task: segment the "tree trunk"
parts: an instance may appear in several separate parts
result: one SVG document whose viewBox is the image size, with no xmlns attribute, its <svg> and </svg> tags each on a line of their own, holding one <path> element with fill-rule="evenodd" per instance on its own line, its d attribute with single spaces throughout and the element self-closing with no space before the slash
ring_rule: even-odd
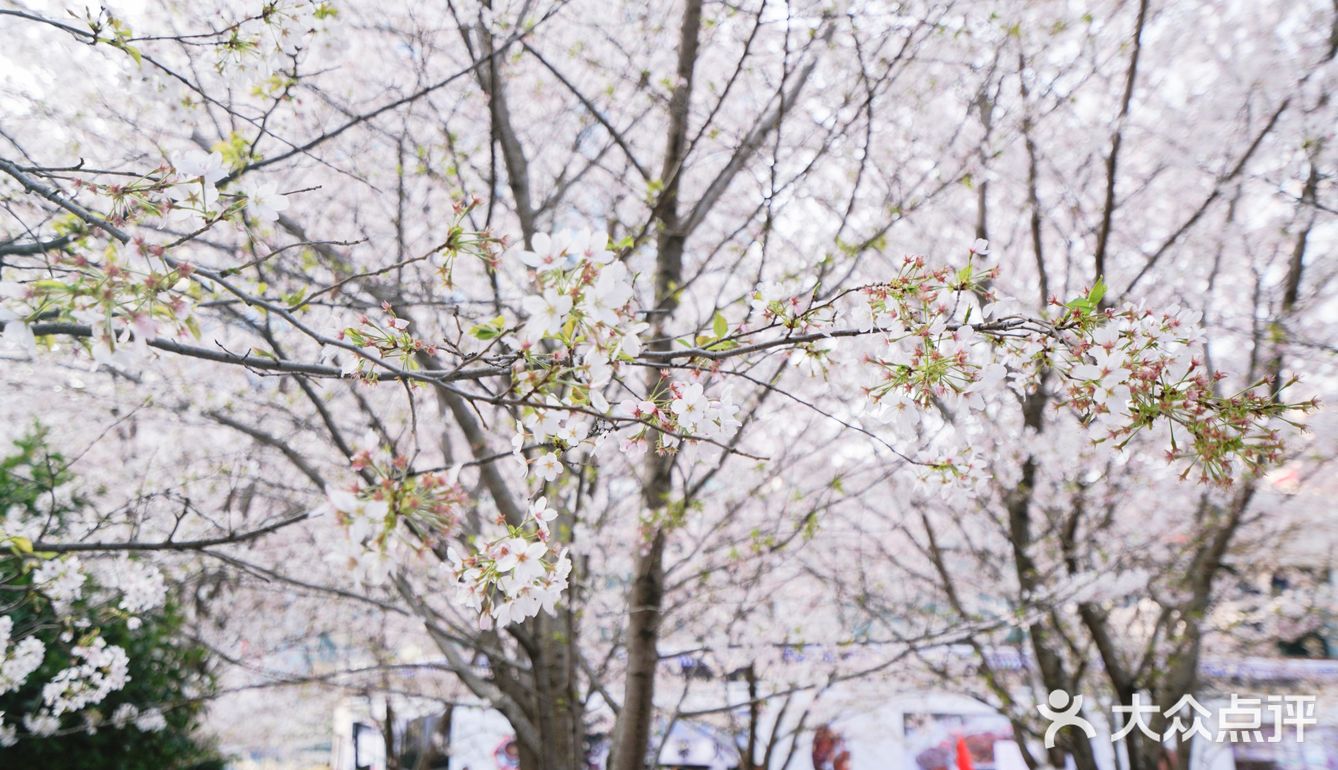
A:
<svg viewBox="0 0 1338 770">
<path fill-rule="evenodd" d="M 1127 753 L 1129 770 L 1157 770 L 1164 757 L 1171 756 L 1159 741 L 1155 741 L 1142 734 L 1136 727 L 1125 739 L 1125 748 Z M 1161 770 L 1173 770 L 1168 764 Z M 1152 719 L 1148 718 L 1149 725 L 1153 723 Z"/>
<path fill-rule="evenodd" d="M 392 705 L 387 694 L 385 706 L 385 715 L 382 730 L 386 759 L 386 770 L 399 770 L 400 764 L 395 744 L 394 721 L 395 717 Z"/>
<path fill-rule="evenodd" d="M 741 764 L 741 770 L 760 770 L 756 754 L 760 729 L 760 712 L 761 702 L 758 696 L 758 680 L 755 667 L 751 663 L 746 670 L 749 704 L 749 710 L 747 739 L 745 755 Z"/>
<path fill-rule="evenodd" d="M 542 613 L 530 623 L 535 640 L 535 651 L 531 658 L 534 676 L 536 709 L 533 720 L 538 729 L 542 746 L 538 756 L 522 756 L 521 770 L 582 770 L 584 766 L 584 727 L 582 702 L 577 692 L 575 656 L 575 630 L 570 609 L 564 605 L 556 618 Z"/>
<path fill-rule="evenodd" d="M 1008 519 L 1007 525 L 1015 570 L 1019 584 L 1025 593 L 1032 594 L 1038 585 L 1038 570 L 1030 551 L 1033 545 L 1032 504 L 1038 467 L 1034 457 L 1028 457 L 1023 464 L 1020 482 L 1005 500 Z M 1069 673 L 1061 655 L 1055 651 L 1061 645 L 1043 618 L 1029 625 L 1027 634 L 1045 691 L 1062 690 L 1076 696 L 1078 681 Z M 1057 736 L 1057 746 L 1073 758 L 1077 770 L 1098 770 L 1090 740 L 1078 730 L 1061 730 Z M 1023 402 L 1024 424 L 1039 434 L 1044 428 L 1044 411 L 1048 402 L 1044 381 Z M 1060 765 L 1052 752 L 1051 763 Z"/>
<path fill-rule="evenodd" d="M 665 540 L 665 532 L 657 529 L 646 552 L 638 558 L 635 581 L 631 592 L 626 640 L 628 659 L 624 700 L 615 732 L 613 749 L 610 756 L 609 770 L 644 770 L 650 744 L 651 730 L 654 713 L 654 689 L 656 670 L 659 658 L 657 645 L 664 587 L 663 555 Z"/>
</svg>

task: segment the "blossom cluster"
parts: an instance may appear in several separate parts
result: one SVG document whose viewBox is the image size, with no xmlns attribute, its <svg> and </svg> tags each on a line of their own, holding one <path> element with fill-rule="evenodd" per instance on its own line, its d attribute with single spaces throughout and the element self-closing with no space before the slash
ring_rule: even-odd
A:
<svg viewBox="0 0 1338 770">
<path fill-rule="evenodd" d="M 113 564 L 109 576 L 111 585 L 122 594 L 118 607 L 131 615 L 138 615 L 161 606 L 166 598 L 167 588 L 164 577 L 156 567 L 146 561 L 127 559 L 120 559 Z M 138 627 L 138 622 L 131 622 L 131 628 Z"/>
<path fill-rule="evenodd" d="M 107 240 L 100 248 L 93 238 L 104 230 L 140 224 L 190 227 L 195 237 L 221 221 L 242 220 L 242 214 L 257 222 L 273 222 L 289 205 L 272 183 L 244 178 L 225 194 L 218 187 L 243 161 L 227 162 L 221 152 L 194 149 L 187 151 L 132 180 L 101 183 L 75 178 L 73 188 L 104 203 L 105 215 L 70 214 L 54 221 L 53 229 L 68 245 L 42 255 L 43 278 L 22 283 L 0 281 L 0 343 L 32 356 L 38 347 L 29 325 L 39 318 L 47 322 L 73 322 L 88 325 L 92 333 L 88 345 L 95 364 L 127 369 L 145 354 L 149 342 L 167 331 L 178 336 L 200 336 L 195 310 L 204 290 L 191 264 L 168 255 L 171 249 L 190 238 L 157 243 L 142 235 Z"/>
<path fill-rule="evenodd" d="M 42 708 L 23 715 L 22 724 L 28 734 L 41 737 L 54 735 L 62 729 L 62 716 L 83 711 L 86 728 L 92 730 L 100 719 L 99 715 L 86 709 L 102 701 L 111 693 L 124 687 L 129 680 L 129 658 L 120 646 L 110 645 L 100 636 L 92 636 L 72 649 L 72 655 L 80 662 L 58 672 L 42 689 Z M 147 709 L 141 713 L 135 706 L 131 716 L 123 704 L 115 713 L 123 719 L 114 719 L 115 726 L 122 727 L 124 723 L 133 721 L 139 729 L 147 731 L 163 729 L 166 725 L 164 716 L 158 709 Z M 0 713 L 0 746 L 13 745 L 18 739 L 17 726 L 4 724 Z M 0 618 L 1 630 L 8 618 Z M 37 641 L 30 636 L 26 641 Z"/>
<path fill-rule="evenodd" d="M 720 443 L 728 440 L 741 425 L 738 415 L 741 407 L 732 401 L 728 389 L 717 398 L 708 397 L 703 383 L 699 381 L 671 382 L 659 401 L 646 399 L 625 399 L 619 402 L 614 412 L 616 416 L 636 422 L 623 434 L 621 445 L 625 452 L 639 448 L 653 436 L 659 450 L 672 450 L 677 448 L 683 438 L 704 440 Z"/>
<path fill-rule="evenodd" d="M 313 36 L 325 30 L 338 15 L 337 5 L 326 0 L 270 0 L 258 8 L 225 24 L 220 24 L 210 33 L 190 36 L 192 46 L 212 50 L 212 69 L 231 91 L 259 98 L 282 96 L 297 82 L 296 66 L 313 46 Z M 92 43 L 108 45 L 124 53 L 141 70 L 145 60 L 130 26 L 125 20 L 102 8 L 96 14 L 86 9 L 82 21 L 92 36 Z M 183 87 L 159 73 L 147 80 L 162 90 L 175 92 L 175 100 L 188 107 L 199 107 L 202 93 Z"/>
<path fill-rule="evenodd" d="M 124 650 L 118 646 L 110 645 L 99 635 L 72 649 L 72 656 L 80 661 L 76 664 L 61 670 L 44 685 L 42 692 L 44 711 L 57 718 L 66 713 L 75 712 L 100 701 L 113 691 L 121 689 L 129 679 L 128 658 Z"/>
<path fill-rule="evenodd" d="M 161 200 L 148 199 L 142 202 L 162 212 L 170 221 L 194 224 L 207 224 L 243 211 L 247 217 L 262 223 L 274 222 L 290 206 L 287 197 L 280 193 L 273 182 L 258 180 L 243 180 L 238 187 L 221 196 L 218 185 L 226 179 L 232 170 L 220 150 L 206 151 L 192 148 L 169 162 L 163 188 L 165 198 Z"/>
<path fill-rule="evenodd" d="M 506 526 L 505 534 L 485 542 L 472 554 L 463 557 L 454 547 L 448 550 L 447 568 L 454 581 L 458 598 L 465 607 L 478 611 L 483 622 L 503 626 L 532 617 L 542 610 L 553 614 L 556 603 L 568 586 L 572 564 L 566 549 L 557 550 L 557 543 L 550 536 L 550 524 L 559 513 L 548 505 L 547 498 L 540 496 L 530 505 L 525 522 L 518 526 Z"/>
<path fill-rule="evenodd" d="M 127 654 L 121 647 L 108 644 L 94 626 L 97 621 L 91 611 L 73 611 L 73 604 L 82 601 L 120 601 L 112 614 L 122 616 L 130 630 L 142 625 L 137 615 L 161 606 L 168 592 L 165 580 L 159 569 L 144 561 L 121 558 L 97 572 L 105 588 L 94 595 L 86 590 L 90 569 L 79 557 L 30 555 L 24 559 L 40 559 L 32 571 L 32 591 L 52 604 L 65 627 L 59 640 L 75 643 L 69 654 L 78 662 L 58 672 L 42 684 L 42 708 L 22 715 L 21 724 L 28 735 L 50 736 L 62 729 L 62 717 L 82 711 L 85 723 L 94 725 L 100 720 L 93 707 L 124 686 L 129 679 Z M 22 687 L 47 657 L 48 647 L 37 635 L 25 634 L 15 639 L 14 618 L 0 614 L 0 694 Z M 13 745 L 19 738 L 18 724 L 6 724 L 0 713 L 0 746 Z M 131 721 L 150 731 L 163 717 L 149 709 Z M 30 549 L 20 548 L 20 553 L 31 554 Z"/>
<path fill-rule="evenodd" d="M 40 665 L 45 655 L 45 646 L 40 639 L 33 636 L 26 636 L 16 642 L 13 637 L 13 620 L 10 616 L 0 615 L 0 694 L 16 689 L 21 686 Z"/>
<path fill-rule="evenodd" d="M 926 416 L 942 408 L 966 424 L 985 412 L 1000 396 L 1019 388 L 1047 345 L 1047 324 L 1015 314 L 1012 302 L 996 297 L 990 286 L 1000 273 L 998 267 L 982 268 L 976 260 L 989 254 L 988 242 L 977 240 L 969 249 L 964 266 L 931 265 L 923 255 L 904 258 L 897 274 L 888 281 L 863 287 L 851 295 L 851 305 L 841 313 L 854 332 L 875 336 L 879 343 L 861 361 L 866 378 L 864 388 L 872 407 L 868 416 L 895 429 L 898 435 L 912 435 Z M 939 449 L 937 455 L 921 462 L 917 478 L 949 496 L 983 481 L 985 470 L 977 447 L 959 440 Z"/>
<path fill-rule="evenodd" d="M 27 324 L 39 318 L 49 322 L 63 321 L 87 325 L 92 333 L 88 345 L 95 366 L 102 365 L 125 368 L 145 354 L 149 341 L 160 335 L 165 326 L 178 335 L 198 334 L 188 290 L 189 265 L 169 266 L 151 254 L 152 250 L 138 244 L 130 250 L 107 245 L 100 259 L 64 252 L 51 256 L 49 265 L 60 277 L 45 278 L 24 283 L 0 282 L 0 319 L 5 325 L 5 342 L 35 356 L 38 346 Z"/>
<path fill-rule="evenodd" d="M 1061 386 L 1059 395 L 1088 424 L 1093 442 L 1122 441 L 1144 427 L 1165 422 L 1191 436 L 1182 448 L 1173 444 L 1172 457 L 1201 468 L 1207 481 L 1228 480 L 1234 461 L 1255 469 L 1275 458 L 1281 442 L 1267 420 L 1292 408 L 1249 393 L 1223 399 L 1211 394 L 1211 381 L 1189 354 L 1197 340 L 1187 332 L 1194 320 L 1178 310 L 1160 314 L 1103 307 L 1101 284 L 1048 317 L 1027 317 L 991 291 L 999 269 L 979 265 L 989 254 L 989 243 L 976 241 L 962 266 L 931 266 L 924 257 L 908 257 L 892 279 L 823 302 L 795 280 L 761 283 L 752 295 L 750 320 L 733 327 L 718 313 L 710 335 L 699 335 L 693 349 L 727 354 L 743 340 L 779 326 L 798 341 L 785 347 L 813 375 L 829 368 L 836 334 L 880 340 L 863 360 L 874 417 L 909 432 L 933 410 L 984 415 L 1003 393 L 1044 386 L 1044 370 L 1057 370 Z M 525 315 L 516 323 L 503 316 L 470 330 L 478 340 L 512 349 L 511 384 L 521 403 L 513 450 L 540 491 L 561 489 L 567 457 L 617 431 L 623 451 L 675 451 L 684 440 L 727 441 L 741 425 L 727 388 L 712 398 L 707 391 L 715 367 L 688 367 L 687 377 L 675 378 L 667 368 L 645 396 L 632 395 L 611 406 L 604 392 L 613 385 L 630 389 L 618 372 L 643 352 L 640 336 L 648 327 L 635 308 L 635 278 L 600 233 L 582 231 L 536 235 L 517 258 L 532 270 L 533 288 L 519 303 Z M 464 556 L 452 548 L 449 569 L 465 605 L 499 625 L 520 620 L 552 606 L 569 575 L 568 557 L 550 539 L 548 497 L 544 494 L 524 523 L 498 521 L 505 531 L 475 543 Z M 921 478 L 965 488 L 984 480 L 979 448 L 963 442 L 920 464 Z M 423 346 L 387 306 L 388 325 L 366 322 L 354 340 L 385 355 L 417 353 Z M 342 504 L 353 521 L 394 520 L 379 495 Z M 851 308 L 839 311 L 837 301 L 850 295 Z M 361 536 L 363 544 L 380 542 L 368 531 Z"/>
<path fill-rule="evenodd" d="M 349 489 L 331 489 L 327 491 L 329 504 L 343 533 L 340 543 L 327 557 L 327 561 L 349 570 L 355 583 L 362 585 L 381 585 L 402 557 L 414 551 L 443 545 L 455 534 L 461 510 L 469 499 L 451 473 L 409 473 L 409 459 L 379 448 L 357 452 L 352 461 L 352 468 L 363 475 L 364 482 Z"/>
<path fill-rule="evenodd" d="M 87 579 L 81 560 L 72 556 L 61 559 L 53 559 L 42 562 L 33 572 L 33 586 L 50 598 L 57 607 L 66 606 L 81 597 L 84 583 Z"/>
<path fill-rule="evenodd" d="M 142 709 L 130 703 L 121 703 L 113 712 L 111 718 L 112 725 L 117 728 L 124 728 L 130 725 L 143 732 L 159 732 L 166 728 L 167 724 L 165 715 L 160 708 L 148 708 Z"/>
<path fill-rule="evenodd" d="M 1281 434 L 1269 419 L 1309 405 L 1286 404 L 1276 397 L 1276 383 L 1262 383 L 1230 395 L 1219 394 L 1218 387 L 1223 375 L 1209 371 L 1195 352 L 1197 314 L 1178 308 L 1157 312 L 1129 305 L 1098 312 L 1098 323 L 1080 336 L 1080 342 L 1070 350 L 1066 394 L 1072 406 L 1088 417 L 1087 426 L 1093 441 L 1124 445 L 1139 431 L 1165 425 L 1170 434 L 1167 460 L 1185 465 L 1185 476 L 1197 468 L 1201 481 L 1226 485 L 1234 478 L 1238 464 L 1253 472 L 1280 461 L 1283 445 Z"/>
<path fill-rule="evenodd" d="M 1058 395 L 1086 424 L 1092 441 L 1122 447 L 1140 430 L 1167 427 L 1169 434 L 1168 460 L 1183 464 L 1185 475 L 1197 469 L 1203 482 L 1227 485 L 1241 465 L 1251 473 L 1279 460 L 1283 440 L 1273 420 L 1314 404 L 1286 404 L 1277 398 L 1277 389 L 1251 387 L 1227 397 L 1217 393 L 1214 386 L 1224 375 L 1208 372 L 1194 352 L 1201 343 L 1195 314 L 1176 307 L 1159 313 L 1130 305 L 1114 308 L 1103 305 L 1105 286 L 1098 280 L 1086 294 L 1058 306 L 1052 317 L 1028 317 L 1013 311 L 1013 302 L 995 297 L 989 287 L 998 270 L 976 271 L 975 257 L 988 254 L 988 243 L 976 242 L 964 268 L 929 267 L 923 257 L 907 257 L 895 279 L 861 289 L 862 298 L 848 315 L 858 332 L 881 335 L 883 349 L 865 358 L 873 378 L 865 388 L 876 407 L 874 416 L 895 426 L 899 432 L 911 432 L 928 409 L 984 413 L 996 395 L 1009 389 L 1042 388 L 1045 371 L 1056 371 L 1062 384 Z M 984 471 L 972 446 L 962 446 L 927 465 L 929 476 L 973 485 Z"/>
<path fill-rule="evenodd" d="M 622 399 L 615 409 L 603 393 L 626 362 L 636 359 L 644 351 L 640 336 L 650 328 L 635 308 L 635 277 L 610 249 L 605 235 L 590 231 L 536 234 L 529 250 L 520 251 L 519 260 L 534 270 L 535 288 L 521 303 L 527 315 L 516 342 L 524 356 L 513 369 L 514 390 L 529 401 L 517 445 L 531 439 L 541 444 L 554 438 L 562 449 L 571 450 L 592 434 L 590 421 L 580 416 L 585 411 L 599 419 L 632 427 L 631 435 L 624 438 L 624 449 L 634 447 L 653 434 L 657 449 L 672 451 L 685 436 L 721 440 L 738 427 L 737 406 L 724 395 L 717 399 L 707 398 L 698 372 L 689 382 L 671 382 L 645 397 Z M 552 482 L 559 468 L 556 455 L 542 454 L 533 462 L 541 479 Z"/>
<path fill-rule="evenodd" d="M 523 321 L 475 326 L 474 335 L 486 343 L 501 338 L 520 354 L 512 368 L 512 390 L 525 402 L 513 441 L 514 453 L 526 464 L 529 476 L 536 485 L 560 488 L 565 455 L 598 444 L 610 428 L 631 427 L 620 440 L 625 451 L 638 450 L 653 442 L 658 451 L 674 451 L 684 438 L 724 441 L 739 427 L 738 407 L 725 396 L 709 399 L 699 376 L 685 382 L 668 382 L 645 398 L 623 399 L 615 408 L 605 394 L 625 364 L 643 353 L 641 335 L 650 328 L 635 309 L 636 277 L 614 254 L 605 235 L 590 230 L 537 234 L 517 258 L 533 271 L 533 289 L 521 302 Z M 567 586 L 571 569 L 570 557 L 551 537 L 550 523 L 558 516 L 545 495 L 538 495 L 521 523 L 498 521 L 504 532 L 475 543 L 467 556 L 452 548 L 448 567 L 464 605 L 478 611 L 486 622 L 506 625 L 552 609 Z M 517 328 L 513 336 L 504 332 L 507 327 Z"/>
<path fill-rule="evenodd" d="M 855 329 L 883 334 L 887 347 L 885 354 L 868 360 L 877 378 L 867 389 L 874 402 L 899 411 L 912 407 L 927 408 L 940 398 L 965 396 L 966 406 L 979 410 L 984 402 L 970 396 L 991 390 L 1003 382 L 1007 370 L 1002 364 L 972 357 L 977 348 L 989 349 L 971 323 L 983 324 L 995 314 L 996 305 L 979 306 L 978 297 L 989 297 L 984 285 L 997 274 L 997 269 L 979 275 L 969 268 L 931 267 L 923 256 L 905 257 L 898 275 L 889 281 L 862 288 L 863 301 L 856 303 L 849 314 Z"/>
<path fill-rule="evenodd" d="M 594 231 L 564 232 L 551 234 L 539 233 L 534 236 L 528 249 L 519 252 L 517 259 L 534 270 L 535 287 L 520 303 L 527 317 L 519 335 L 520 349 L 538 355 L 542 350 L 541 342 L 547 339 L 567 352 L 557 360 L 576 362 L 590 378 L 586 382 L 596 386 L 607 381 L 602 375 L 611 373 L 608 367 L 613 361 L 636 357 L 642 351 L 639 337 L 650 325 L 639 321 L 630 304 L 634 297 L 634 276 L 609 248 L 607 236 Z"/>
<path fill-rule="evenodd" d="M 382 307 L 385 317 L 378 320 L 363 314 L 359 316 L 358 325 L 340 330 L 338 337 L 371 352 L 379 358 L 396 362 L 405 369 L 418 369 L 419 354 L 436 355 L 437 349 L 435 344 L 415 337 L 408 329 L 409 321 L 396 315 L 392 307 L 386 302 Z M 377 379 L 377 369 L 366 356 L 351 356 L 340 369 L 344 375 L 358 377 L 369 381 Z"/>
</svg>

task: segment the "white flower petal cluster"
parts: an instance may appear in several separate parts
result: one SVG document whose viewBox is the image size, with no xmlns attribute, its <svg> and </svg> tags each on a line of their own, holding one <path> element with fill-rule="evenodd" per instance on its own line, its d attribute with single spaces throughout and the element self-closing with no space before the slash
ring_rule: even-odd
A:
<svg viewBox="0 0 1338 770">
<path fill-rule="evenodd" d="M 8 616 L 0 616 L 0 694 L 19 688 L 41 664 L 45 654 L 45 646 L 40 639 L 30 636 L 13 643 L 13 619 Z"/>
<path fill-rule="evenodd" d="M 206 185 L 214 186 L 227 175 L 228 170 L 220 152 L 207 152 L 198 149 L 194 149 L 187 152 L 174 161 L 173 166 L 183 182 L 203 181 Z"/>
<path fill-rule="evenodd" d="M 391 540 L 381 545 L 348 539 L 333 548 L 326 557 L 326 561 L 347 570 L 352 583 L 359 586 L 378 586 L 383 585 L 397 566 L 399 549 L 397 540 Z"/>
<path fill-rule="evenodd" d="M 600 273 L 594 284 L 584 292 L 580 308 L 584 316 L 591 321 L 610 327 L 616 326 L 622 322 L 619 312 L 633 297 L 632 278 L 625 265 L 619 262 L 608 265 Z"/>
<path fill-rule="evenodd" d="M 549 451 L 541 454 L 534 460 L 530 467 L 530 473 L 536 478 L 546 482 L 554 482 L 562 470 L 561 460 L 557 452 Z"/>
<path fill-rule="evenodd" d="M 110 571 L 109 584 L 123 595 L 118 607 L 133 615 L 137 615 L 161 606 L 165 600 L 167 589 L 164 577 L 156 567 L 146 561 L 127 559 L 118 560 Z"/>
<path fill-rule="evenodd" d="M 81 597 L 83 584 L 86 580 L 81 561 L 76 557 L 72 556 L 43 562 L 33 571 L 33 582 L 36 588 L 53 601 L 58 607 L 67 605 Z"/>
<path fill-rule="evenodd" d="M 158 732 L 164 730 L 167 726 L 166 717 L 159 708 L 150 708 L 142 711 L 134 720 L 134 724 L 137 729 L 143 732 Z"/>
<path fill-rule="evenodd" d="M 0 350 L 11 350 L 21 355 L 32 357 L 37 354 L 37 348 L 36 339 L 30 328 L 18 314 L 0 306 Z"/>
<path fill-rule="evenodd" d="M 60 730 L 61 724 L 59 717 L 45 711 L 23 715 L 23 726 L 30 734 L 41 737 L 45 737 L 53 735 Z"/>
<path fill-rule="evenodd" d="M 827 339 L 818 341 L 796 348 L 791 355 L 791 359 L 800 370 L 810 377 L 822 377 L 827 374 L 831 361 L 831 355 L 837 346 L 834 341 Z"/>
<path fill-rule="evenodd" d="M 543 611 L 554 614 L 557 602 L 568 586 L 572 563 L 566 550 L 554 553 L 555 544 L 549 540 L 549 526 L 559 513 L 548 506 L 547 497 L 540 497 L 530 505 L 527 522 L 535 525 L 534 532 L 514 527 L 507 536 L 496 539 L 471 556 L 463 558 L 455 548 L 448 549 L 448 569 L 454 580 L 458 599 L 467 607 L 480 612 L 481 622 L 503 626 L 523 621 Z"/>
<path fill-rule="evenodd" d="M 73 647 L 72 656 L 81 661 L 76 665 L 63 669 L 44 685 L 42 693 L 46 711 L 53 717 L 74 712 L 101 701 L 111 692 L 121 689 L 129 679 L 127 654 L 120 646 L 108 645 L 100 635 L 87 644 Z"/>
<path fill-rule="evenodd" d="M 344 529 L 343 536 L 325 557 L 325 561 L 348 572 L 354 584 L 364 586 L 375 586 L 383 584 L 396 566 L 399 540 L 393 537 L 384 537 L 389 509 L 388 501 L 367 498 L 345 490 L 331 490 L 326 493 L 332 509 L 340 515 Z"/>
<path fill-rule="evenodd" d="M 456 594 L 465 606 L 479 612 L 480 624 L 506 625 L 526 620 L 542 611 L 553 615 L 571 577 L 571 558 L 565 549 L 557 550 L 558 543 L 551 539 L 551 527 L 559 514 L 544 494 L 532 501 L 521 526 L 508 526 L 505 536 L 496 537 L 470 556 L 463 558 L 455 548 L 447 549 L 447 568 L 455 582 Z"/>
<path fill-rule="evenodd" d="M 1087 424 L 1088 432 L 1092 440 L 1099 441 L 1128 430 L 1135 422 L 1133 406 L 1154 382 L 1165 388 L 1178 389 L 1190 384 L 1195 366 L 1193 355 L 1194 338 L 1185 334 L 1197 322 L 1197 314 L 1177 308 L 1158 314 L 1149 313 L 1127 304 L 1109 322 L 1089 333 L 1087 351 L 1071 361 L 1067 373 L 1069 377 L 1078 382 L 1091 416 Z"/>
<path fill-rule="evenodd" d="M 541 539 L 546 540 L 550 535 L 549 525 L 558 515 L 557 510 L 549 506 L 546 496 L 541 496 L 532 502 L 528 512 L 529 516 L 534 520 Z"/>
<path fill-rule="evenodd" d="M 637 324 L 627 305 L 635 298 L 634 277 L 623 263 L 615 260 L 606 235 L 592 231 L 562 232 L 552 234 L 538 233 L 531 240 L 531 249 L 519 252 L 519 260 L 535 270 L 538 291 L 523 298 L 520 306 L 528 317 L 520 335 L 523 344 L 533 345 L 544 339 L 560 337 L 572 313 L 580 322 L 572 335 L 578 339 L 565 340 L 580 348 L 576 351 L 586 367 L 594 367 L 590 381 L 599 380 L 603 369 L 620 355 L 634 356 L 640 352 L 639 333 L 649 327 Z"/>
<path fill-rule="evenodd" d="M 689 436 L 700 437 L 715 441 L 727 440 L 742 424 L 737 418 L 739 406 L 729 401 L 728 392 L 719 399 L 711 399 L 706 396 L 703 385 L 698 381 L 672 387 L 673 398 L 669 401 L 669 412 L 673 415 L 678 432 Z M 632 407 L 634 413 L 640 408 L 639 404 Z"/>
<path fill-rule="evenodd" d="M 531 239 L 530 248 L 519 252 L 518 259 L 533 269 L 534 289 L 519 303 L 526 318 L 516 340 L 527 358 L 517 361 L 513 368 L 516 391 L 534 400 L 524 410 L 512 443 L 515 456 L 525 464 L 528 477 L 540 484 L 556 483 L 562 476 L 564 457 L 581 447 L 596 448 L 605 434 L 598 415 L 618 416 L 603 392 L 613 384 L 621 363 L 642 353 L 641 335 L 651 327 L 633 311 L 636 296 L 635 277 L 610 249 L 607 235 L 593 230 L 538 233 Z M 526 445 L 543 445 L 543 450 L 528 456 L 522 451 Z M 576 382 L 577 388 L 555 388 L 553 383 Z"/>
<path fill-rule="evenodd" d="M 273 3 L 267 13 L 260 16 L 239 18 L 234 28 L 236 37 L 243 45 L 217 46 L 214 69 L 224 82 L 234 90 L 243 92 L 254 91 L 271 92 L 276 81 L 281 82 L 295 61 L 303 62 L 306 52 L 317 44 L 316 33 L 322 32 L 337 20 L 337 14 L 320 12 L 323 4 L 310 2 L 293 3 Z"/>
<path fill-rule="evenodd" d="M 220 195 L 216 186 L 228 173 L 227 166 L 220 152 L 208 152 L 198 149 L 193 149 L 168 161 L 175 172 L 175 181 L 167 191 L 167 195 L 173 204 L 170 211 L 169 221 L 182 222 L 199 217 L 206 218 L 215 213 Z"/>
<path fill-rule="evenodd" d="M 131 703 L 121 703 L 113 712 L 111 718 L 112 725 L 117 728 L 124 728 L 135 720 L 139 715 L 139 711 L 138 707 Z"/>
<path fill-rule="evenodd" d="M 552 270 L 571 270 L 583 264 L 606 265 L 613 261 L 614 255 L 608 248 L 608 239 L 606 235 L 590 230 L 576 231 L 563 231 L 551 234 L 538 232 L 531 240 L 531 249 L 520 251 L 519 258 L 526 265 L 542 272 Z"/>
</svg>

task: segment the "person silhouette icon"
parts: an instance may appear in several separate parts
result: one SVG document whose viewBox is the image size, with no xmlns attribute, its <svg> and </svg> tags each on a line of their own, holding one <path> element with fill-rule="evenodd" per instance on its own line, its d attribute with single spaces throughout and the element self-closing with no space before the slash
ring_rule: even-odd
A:
<svg viewBox="0 0 1338 770">
<path fill-rule="evenodd" d="M 1051 722 L 1044 735 L 1044 744 L 1047 749 L 1054 748 L 1056 735 L 1063 727 L 1076 727 L 1084 732 L 1089 739 L 1095 737 L 1096 731 L 1090 722 L 1079 715 L 1083 701 L 1083 695 L 1070 696 L 1065 690 L 1055 689 L 1048 694 L 1047 703 L 1037 704 L 1038 711 Z"/>
</svg>

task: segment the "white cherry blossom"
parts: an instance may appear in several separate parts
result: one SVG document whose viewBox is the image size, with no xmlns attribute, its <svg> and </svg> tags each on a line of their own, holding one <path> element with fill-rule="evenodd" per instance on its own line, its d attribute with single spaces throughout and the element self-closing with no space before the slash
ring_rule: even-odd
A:
<svg viewBox="0 0 1338 770">
<path fill-rule="evenodd" d="M 279 192 L 273 182 L 261 182 L 244 187 L 244 191 L 247 213 L 261 222 L 272 222 L 278 219 L 279 215 L 289 208 L 289 199 Z"/>
<path fill-rule="evenodd" d="M 561 470 L 561 463 L 556 452 L 549 451 L 542 454 L 533 461 L 530 470 L 531 474 L 544 481 L 551 482 L 556 479 Z"/>
<path fill-rule="evenodd" d="M 548 289 L 540 296 L 527 296 L 521 304 L 529 316 L 524 329 L 524 335 L 527 340 L 536 341 L 546 336 L 554 334 L 560 330 L 573 305 L 572 297 L 567 294 L 561 294 L 555 289 Z"/>
<path fill-rule="evenodd" d="M 559 233 L 551 235 L 547 233 L 538 233 L 532 238 L 530 250 L 522 250 L 519 254 L 519 259 L 525 264 L 540 271 L 558 268 L 564 263 L 562 258 L 567 248 L 567 243 L 570 235 L 566 233 Z"/>
</svg>

